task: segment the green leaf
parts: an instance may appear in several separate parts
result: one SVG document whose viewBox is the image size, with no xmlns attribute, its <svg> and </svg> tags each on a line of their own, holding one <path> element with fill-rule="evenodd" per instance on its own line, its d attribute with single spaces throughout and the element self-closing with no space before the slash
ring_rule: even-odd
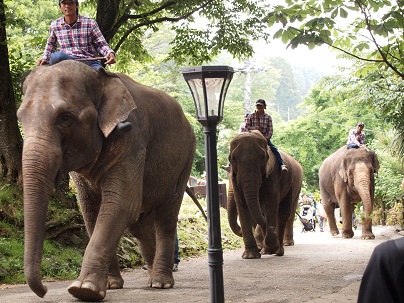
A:
<svg viewBox="0 0 404 303">
<path fill-rule="evenodd" d="M 345 18 L 349 17 L 348 16 L 348 12 L 342 7 L 339 9 L 339 13 L 340 17 Z"/>
</svg>

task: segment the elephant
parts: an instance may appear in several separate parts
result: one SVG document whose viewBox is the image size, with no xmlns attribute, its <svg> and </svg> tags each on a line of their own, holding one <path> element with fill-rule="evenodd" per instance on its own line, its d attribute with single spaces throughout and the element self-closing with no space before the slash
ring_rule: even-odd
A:
<svg viewBox="0 0 404 303">
<path fill-rule="evenodd" d="M 48 201 L 53 189 L 57 187 L 61 177 L 69 173 L 76 185 L 78 200 L 89 237 L 89 242 L 84 253 L 80 275 L 68 288 L 69 293 L 80 300 L 91 301 L 100 301 L 105 298 L 107 289 L 123 288 L 124 282 L 120 273 L 116 250 L 121 237 L 126 229 L 137 238 L 140 251 L 148 267 L 149 277 L 148 286 L 154 288 L 172 288 L 174 284 L 173 273 L 174 240 L 179 210 L 191 171 L 196 145 L 194 132 L 178 102 L 167 94 L 154 88 L 137 83 L 125 74 L 108 72 L 103 69 L 95 71 L 82 62 L 68 60 L 49 66 L 39 66 L 32 70 L 23 83 L 23 101 L 17 112 L 24 135 L 22 162 L 23 175 L 25 240 L 24 257 L 24 273 L 29 287 L 41 298 L 48 292 L 41 280 L 41 263 Z M 124 133 L 114 128 L 122 121 L 131 122 L 132 129 Z"/>
<path fill-rule="evenodd" d="M 379 170 L 379 163 L 376 153 L 365 147 L 354 149 L 348 149 L 345 144 L 324 160 L 319 170 L 319 183 L 321 200 L 328 219 L 331 236 L 337 236 L 339 233 L 334 213 L 335 206 L 339 204 L 342 214 L 342 238 L 351 238 L 355 235 L 352 229 L 352 215 L 355 205 L 362 200 L 365 214 L 362 224 L 362 239 L 374 239 L 375 237 L 372 231 L 372 222 L 370 215 L 372 214 L 374 202 L 374 174 Z"/>
<path fill-rule="evenodd" d="M 284 245 L 294 245 L 293 234 L 293 228 L 294 216 L 297 206 L 302 183 L 303 171 L 301 165 L 291 156 L 281 151 L 282 157 L 289 171 L 282 171 L 265 138 L 259 131 L 252 131 L 239 133 L 230 143 L 229 160 L 230 164 L 229 181 L 229 190 L 227 208 L 229 225 L 235 234 L 243 237 L 245 249 L 242 255 L 242 259 L 252 259 L 261 258 L 261 254 L 275 254 L 279 256 L 284 255 Z M 236 222 L 239 217 L 240 225 Z"/>
</svg>

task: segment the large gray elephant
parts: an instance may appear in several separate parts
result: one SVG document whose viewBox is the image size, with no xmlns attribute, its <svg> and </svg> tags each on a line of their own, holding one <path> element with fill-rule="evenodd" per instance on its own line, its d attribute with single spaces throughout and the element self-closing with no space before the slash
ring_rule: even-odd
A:
<svg viewBox="0 0 404 303">
<path fill-rule="evenodd" d="M 342 214 L 342 238 L 352 238 L 354 234 L 352 227 L 352 214 L 357 203 L 362 201 L 365 214 L 362 225 L 362 239 L 374 239 L 375 237 L 372 231 L 372 221 L 370 217 L 373 211 L 374 197 L 374 174 L 379 170 L 379 163 L 376 154 L 372 151 L 365 147 L 354 149 L 347 149 L 346 145 L 340 148 L 324 160 L 319 171 L 319 181 L 321 198 L 328 220 L 331 234 L 336 237 L 339 233 L 334 213 L 335 206 L 339 204 Z"/>
<path fill-rule="evenodd" d="M 159 90 L 139 84 L 123 74 L 109 73 L 102 69 L 97 72 L 83 63 L 70 60 L 50 66 L 38 66 L 30 73 L 23 85 L 24 99 L 18 111 L 24 134 L 23 159 L 23 170 L 25 245 L 24 268 L 26 280 L 30 287 L 38 296 L 43 297 L 47 290 L 41 281 L 41 264 L 47 207 L 50 195 L 62 177 L 70 171 L 77 188 L 78 198 L 90 240 L 85 252 L 80 275 L 67 289 L 76 298 L 89 301 L 99 301 L 105 297 L 107 288 L 113 289 L 122 288 L 124 282 L 120 274 L 116 250 L 120 239 L 126 228 L 137 238 L 140 251 L 149 269 L 149 286 L 155 288 L 171 288 L 174 284 L 172 271 L 175 233 L 179 209 L 191 170 L 195 149 L 195 135 L 180 106 L 174 99 Z M 126 119 L 134 126 L 128 133 L 122 133 L 115 129 L 117 123 Z"/>
<path fill-rule="evenodd" d="M 229 224 L 234 233 L 243 237 L 245 248 L 241 258 L 248 259 L 260 258 L 262 254 L 275 254 L 281 257 L 284 253 L 283 245 L 294 245 L 293 236 L 293 227 L 294 215 L 297 207 L 299 195 L 301 189 L 303 172 L 301 165 L 294 158 L 281 151 L 282 157 L 289 171 L 282 171 L 275 157 L 269 148 L 265 137 L 258 131 L 239 133 L 230 143 L 229 160 L 231 164 L 230 169 L 228 203 L 227 207 Z M 241 227 L 237 223 L 238 216 Z"/>
</svg>

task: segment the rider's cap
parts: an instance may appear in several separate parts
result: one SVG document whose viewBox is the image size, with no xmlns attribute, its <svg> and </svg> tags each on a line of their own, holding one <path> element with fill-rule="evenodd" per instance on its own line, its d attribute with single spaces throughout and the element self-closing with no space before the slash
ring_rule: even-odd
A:
<svg viewBox="0 0 404 303">
<path fill-rule="evenodd" d="M 363 122 L 359 122 L 358 121 L 357 126 L 364 126 L 364 123 Z"/>
<path fill-rule="evenodd" d="M 261 99 L 259 99 L 256 101 L 256 105 L 259 105 L 266 106 L 266 104 L 265 100 Z"/>
<path fill-rule="evenodd" d="M 72 2 L 76 2 L 74 3 L 78 4 L 78 0 L 72 0 L 74 1 L 70 0 L 67 0 L 67 1 Z M 59 0 L 59 4 L 60 4 L 65 1 L 66 1 L 66 0 Z"/>
</svg>

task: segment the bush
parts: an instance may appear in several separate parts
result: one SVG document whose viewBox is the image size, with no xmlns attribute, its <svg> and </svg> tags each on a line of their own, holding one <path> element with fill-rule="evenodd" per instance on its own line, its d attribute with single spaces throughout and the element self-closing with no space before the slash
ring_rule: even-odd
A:
<svg viewBox="0 0 404 303">
<path fill-rule="evenodd" d="M 402 227 L 403 225 L 403 204 L 400 202 L 396 202 L 393 207 L 388 210 L 387 213 L 387 217 L 386 224 L 390 226 L 398 226 Z"/>
</svg>

